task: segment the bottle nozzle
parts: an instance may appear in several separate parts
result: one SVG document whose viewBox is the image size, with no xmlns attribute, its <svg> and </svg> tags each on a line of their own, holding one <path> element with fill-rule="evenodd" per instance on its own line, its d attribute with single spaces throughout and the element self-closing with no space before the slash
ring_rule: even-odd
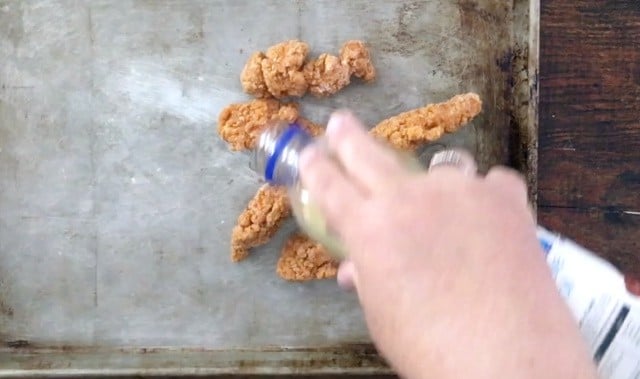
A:
<svg viewBox="0 0 640 379">
<path fill-rule="evenodd" d="M 297 156 L 297 152 L 300 148 L 300 143 L 305 142 L 310 138 L 298 124 L 278 121 L 268 125 L 259 137 L 254 153 L 254 161 L 252 168 L 270 184 L 279 185 L 291 185 L 295 180 L 294 176 L 297 174 L 297 163 L 294 158 Z"/>
<path fill-rule="evenodd" d="M 473 175 L 477 173 L 477 166 L 474 158 L 468 151 L 461 149 L 449 149 L 441 151 L 434 154 L 429 165 L 429 169 L 438 166 L 448 165 L 457 167 L 463 171 L 465 175 Z"/>
</svg>

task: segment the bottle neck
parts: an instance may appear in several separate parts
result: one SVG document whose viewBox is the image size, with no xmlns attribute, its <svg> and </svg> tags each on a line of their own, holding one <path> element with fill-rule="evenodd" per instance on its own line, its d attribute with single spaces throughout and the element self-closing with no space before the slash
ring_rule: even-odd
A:
<svg viewBox="0 0 640 379">
<path fill-rule="evenodd" d="M 290 186 L 296 183 L 298 179 L 298 157 L 303 148 L 311 142 L 312 137 L 307 133 L 297 124 L 288 124 L 283 122 L 279 122 L 271 125 L 264 130 L 260 137 L 255 151 L 254 162 L 254 168 L 269 184 L 283 186 Z"/>
</svg>

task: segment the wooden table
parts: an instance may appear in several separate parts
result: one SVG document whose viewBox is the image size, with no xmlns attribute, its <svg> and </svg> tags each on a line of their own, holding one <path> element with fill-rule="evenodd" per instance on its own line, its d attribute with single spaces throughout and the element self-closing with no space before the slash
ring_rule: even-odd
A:
<svg viewBox="0 0 640 379">
<path fill-rule="evenodd" d="M 541 224 L 564 234 L 605 257 L 630 276 L 640 280 L 640 0 L 611 1 L 597 0 L 542 1 L 540 42 L 541 56 L 539 80 L 540 90 L 539 123 L 539 220 Z"/>
</svg>

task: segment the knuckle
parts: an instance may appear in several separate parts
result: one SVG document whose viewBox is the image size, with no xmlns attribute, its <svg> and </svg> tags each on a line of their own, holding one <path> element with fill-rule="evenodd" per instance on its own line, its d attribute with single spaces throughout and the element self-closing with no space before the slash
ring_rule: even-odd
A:
<svg viewBox="0 0 640 379">
<path fill-rule="evenodd" d="M 526 182 L 521 174 L 517 171 L 513 169 L 505 167 L 493 167 L 486 176 L 486 180 L 494 186 L 501 188 L 503 190 L 511 192 L 526 199 L 528 191 Z"/>
<path fill-rule="evenodd" d="M 501 166 L 499 167 L 495 167 L 490 170 L 486 178 L 493 181 L 506 182 L 512 184 L 520 184 L 524 185 L 524 180 L 521 174 L 513 169 Z"/>
</svg>

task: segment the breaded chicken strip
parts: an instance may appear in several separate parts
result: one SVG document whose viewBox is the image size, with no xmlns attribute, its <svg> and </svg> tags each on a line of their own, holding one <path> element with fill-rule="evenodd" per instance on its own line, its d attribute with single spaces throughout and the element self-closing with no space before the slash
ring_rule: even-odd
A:
<svg viewBox="0 0 640 379">
<path fill-rule="evenodd" d="M 303 97 L 307 91 L 318 97 L 324 97 L 334 94 L 349 84 L 351 75 L 358 77 L 367 82 L 374 80 L 376 73 L 367 48 L 363 41 L 354 40 L 348 41 L 342 46 L 339 57 L 328 54 L 322 54 L 316 59 L 305 63 L 309 50 L 308 44 L 298 40 L 290 40 L 279 43 L 268 48 L 266 53 L 256 52 L 251 55 L 245 64 L 240 76 L 240 80 L 244 91 L 258 98 L 265 98 L 272 97 L 279 99 L 286 97 Z"/>
<path fill-rule="evenodd" d="M 286 218 L 290 216 L 291 212 L 291 208 L 288 200 L 286 188 L 271 186 L 267 184 L 263 185 L 238 218 L 237 223 L 232 232 L 231 245 L 231 260 L 237 262 L 247 257 L 251 248 L 266 243 L 278 230 Z"/>
<path fill-rule="evenodd" d="M 223 109 L 218 118 L 218 125 L 217 130 L 222 139 L 230 145 L 231 150 L 252 149 L 255 145 L 259 134 L 268 122 L 274 120 L 281 120 L 289 122 L 295 121 L 299 117 L 297 104 L 291 103 L 282 103 L 273 99 L 259 99 L 244 103 L 232 104 Z"/>
<path fill-rule="evenodd" d="M 336 93 L 349 84 L 351 72 L 349 66 L 342 64 L 339 58 L 333 55 L 327 54 L 322 54 L 316 59 L 308 62 L 304 67 L 304 72 L 305 78 L 309 86 L 308 90 L 312 94 L 318 97 L 327 97 Z"/>
<path fill-rule="evenodd" d="M 242 70 L 240 78 L 242 86 L 245 92 L 259 98 L 268 98 L 272 96 L 268 90 L 264 78 L 262 71 L 262 61 L 267 57 L 261 52 L 255 52 L 250 57 Z"/>
<path fill-rule="evenodd" d="M 424 107 L 405 112 L 382 121 L 370 131 L 373 136 L 386 140 L 398 149 L 407 150 L 414 150 L 428 142 L 438 139 L 445 133 L 453 133 L 466 124 L 481 111 L 482 103 L 478 95 L 474 93 L 468 93 L 455 96 L 447 101 L 435 104 L 430 104 Z"/>
<path fill-rule="evenodd" d="M 376 70 L 371 61 L 370 54 L 366 46 L 362 41 L 355 40 L 351 40 L 344 43 L 340 51 L 340 60 L 343 65 L 349 67 L 350 74 L 362 79 L 367 82 L 374 80 L 376 76 Z"/>
<path fill-rule="evenodd" d="M 262 74 L 267 88 L 273 97 L 280 98 L 289 96 L 298 97 L 303 96 L 306 92 L 308 86 L 302 70 L 310 47 L 306 43 L 296 40 L 291 40 L 280 43 L 270 47 L 266 52 L 265 57 L 261 62 Z"/>
<path fill-rule="evenodd" d="M 325 279 L 335 277 L 337 274 L 338 264 L 325 250 L 321 245 L 313 241 L 301 234 L 294 234 L 286 241 L 277 264 L 277 272 L 280 277 L 286 280 L 293 281 L 303 281 L 317 279 Z"/>
</svg>

